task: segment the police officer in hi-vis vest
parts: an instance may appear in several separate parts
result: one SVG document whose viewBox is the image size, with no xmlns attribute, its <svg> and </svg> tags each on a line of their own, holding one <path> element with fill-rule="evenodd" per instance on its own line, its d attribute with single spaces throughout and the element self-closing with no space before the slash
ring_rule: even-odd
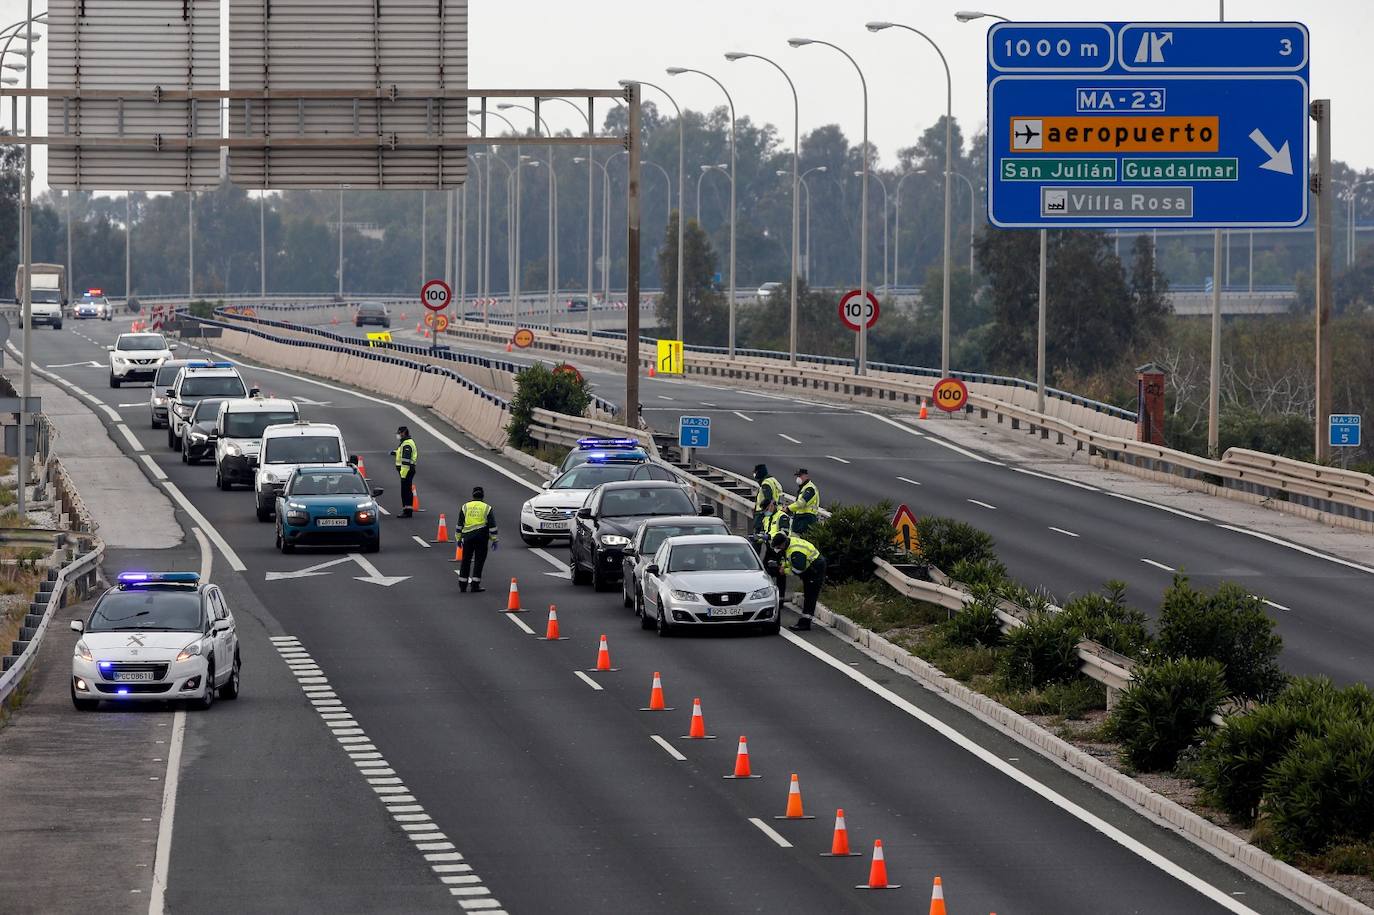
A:
<svg viewBox="0 0 1374 915">
<path fill-rule="evenodd" d="M 481 585 L 481 578 L 489 547 L 496 550 L 499 543 L 498 530 L 492 507 L 484 501 L 484 489 L 479 486 L 472 489 L 472 499 L 462 506 L 459 513 L 460 539 L 463 553 L 459 573 L 459 587 L 462 592 L 480 593 L 485 590 Z"/>
</svg>

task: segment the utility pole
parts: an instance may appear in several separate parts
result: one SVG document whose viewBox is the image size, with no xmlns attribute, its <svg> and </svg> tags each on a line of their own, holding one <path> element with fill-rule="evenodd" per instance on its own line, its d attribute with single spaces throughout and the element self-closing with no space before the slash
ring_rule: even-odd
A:
<svg viewBox="0 0 1374 915">
<path fill-rule="evenodd" d="M 627 210 L 627 297 L 626 320 L 626 374 L 625 425 L 639 430 L 639 402 L 640 282 L 640 200 L 641 158 L 640 137 L 641 116 L 640 111 L 642 88 L 638 83 L 629 85 L 628 114 Z"/>
<path fill-rule="evenodd" d="M 1333 215 L 1336 203 L 1331 175 L 1331 101 L 1324 99 L 1311 102 L 1310 117 L 1317 122 L 1317 171 L 1311 182 L 1311 189 L 1316 196 L 1317 212 L 1315 335 L 1315 382 L 1314 451 L 1317 463 L 1327 463 L 1330 459 L 1330 445 L 1326 427 L 1332 408 L 1333 359 L 1329 333 L 1333 301 L 1332 291 Z"/>
</svg>

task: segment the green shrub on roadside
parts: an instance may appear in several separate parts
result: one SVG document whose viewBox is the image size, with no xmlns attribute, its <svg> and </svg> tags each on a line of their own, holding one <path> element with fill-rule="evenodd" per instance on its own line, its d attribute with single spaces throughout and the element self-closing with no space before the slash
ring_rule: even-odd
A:
<svg viewBox="0 0 1374 915">
<path fill-rule="evenodd" d="M 996 596 L 989 594 L 976 599 L 959 610 L 944 624 L 946 640 L 953 645 L 966 647 L 978 645 L 992 647 L 1002 644 L 1003 638 L 1000 621 L 996 612 Z"/>
<path fill-rule="evenodd" d="M 885 501 L 874 505 L 838 505 L 831 508 L 829 517 L 807 533 L 808 537 L 826 558 L 826 579 L 837 582 L 871 578 L 874 574 L 874 557 L 894 562 L 897 555 L 891 522 L 893 505 Z"/>
<path fill-rule="evenodd" d="M 1186 576 L 1177 575 L 1163 598 L 1157 641 L 1159 653 L 1168 658 L 1212 658 L 1223 664 L 1229 695 L 1244 699 L 1265 700 L 1279 692 L 1287 680 L 1278 663 L 1283 640 L 1273 632 L 1274 622 L 1265 612 L 1261 600 L 1233 582 L 1224 582 L 1211 594 L 1190 586 Z"/>
<path fill-rule="evenodd" d="M 1146 616 L 1142 611 L 1128 606 L 1125 599 L 1126 585 L 1122 582 L 1113 580 L 1106 583 L 1102 593 L 1085 594 L 1067 603 L 1063 608 L 1064 616 L 1071 618 L 1081 634 L 1079 638 L 1094 641 L 1113 651 L 1135 659 L 1143 657 L 1151 642 Z"/>
<path fill-rule="evenodd" d="M 1210 726 L 1210 717 L 1228 694 L 1222 663 L 1213 659 L 1178 658 L 1165 660 L 1136 668 L 1134 682 L 1123 693 L 1109 720 L 1110 734 L 1122 744 L 1122 757 L 1139 771 L 1157 771 L 1173 769 L 1181 751 L 1195 742 Z"/>
<path fill-rule="evenodd" d="M 1266 844 L 1279 854 L 1317 853 L 1331 846 L 1367 842 L 1374 837 L 1374 721 L 1347 720 L 1332 725 L 1322 734 L 1300 735 L 1286 755 L 1272 769 L 1266 783 L 1261 818 Z"/>
<path fill-rule="evenodd" d="M 506 428 L 509 443 L 515 448 L 528 449 L 539 444 L 528 432 L 536 408 L 581 417 L 591 402 L 591 394 L 585 381 L 570 372 L 555 372 L 543 364 L 534 364 L 520 371 L 515 378 L 516 393 L 510 402 L 511 421 Z"/>
<path fill-rule="evenodd" d="M 950 578 L 965 585 L 971 590 L 986 588 L 996 591 L 1004 588 L 1010 580 L 1005 565 L 995 558 L 973 560 L 961 559 L 947 569 L 942 568 Z"/>
<path fill-rule="evenodd" d="M 1063 613 L 1042 610 L 1032 613 L 1025 623 L 1005 635 L 1005 651 L 1001 665 L 1001 674 L 1008 687 L 1022 690 L 1069 682 L 1078 676 L 1077 644 L 1081 639 L 1081 633 L 1075 619 Z"/>
<path fill-rule="evenodd" d="M 965 523 L 948 518 L 927 516 L 917 520 L 917 528 L 921 557 L 926 562 L 949 574 L 951 569 L 960 561 L 974 562 L 997 561 L 992 536 Z"/>
</svg>

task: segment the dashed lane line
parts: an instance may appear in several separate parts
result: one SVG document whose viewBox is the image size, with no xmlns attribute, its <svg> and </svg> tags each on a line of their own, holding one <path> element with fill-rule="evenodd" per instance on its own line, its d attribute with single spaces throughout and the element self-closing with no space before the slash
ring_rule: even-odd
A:
<svg viewBox="0 0 1374 915">
<path fill-rule="evenodd" d="M 686 761 L 687 757 L 681 753 L 664 738 L 659 735 L 650 735 L 650 738 L 657 744 L 676 761 Z"/>
<path fill-rule="evenodd" d="M 1260 598 L 1263 604 L 1275 609 L 1285 612 L 1291 612 L 1291 608 L 1264 598 Z"/>
<path fill-rule="evenodd" d="M 732 411 L 736 416 L 743 420 L 751 423 L 755 421 L 754 419 L 740 411 Z"/>
<path fill-rule="evenodd" d="M 505 614 L 510 621 L 528 635 L 534 635 L 534 631 L 521 619 L 514 612 Z"/>
<path fill-rule="evenodd" d="M 594 690 L 600 691 L 604 688 L 584 672 L 580 670 L 574 670 L 573 672 L 578 678 L 582 680 Z"/>
<path fill-rule="evenodd" d="M 1174 568 L 1151 559 L 1145 558 L 1141 558 L 1142 562 L 1170 573 L 1178 571 Z"/>
<path fill-rule="evenodd" d="M 432 548 L 432 545 L 417 535 L 412 535 L 412 540 L 416 542 L 420 546 L 427 549 Z"/>
<path fill-rule="evenodd" d="M 1075 538 L 1081 536 L 1071 531 L 1053 526 L 1050 526 L 1049 529 L 1058 533 Z"/>
<path fill-rule="evenodd" d="M 673 401 L 674 398 L 663 395 L 656 395 L 658 399 L 669 401 Z"/>
<path fill-rule="evenodd" d="M 982 501 L 970 498 L 965 501 L 991 510 L 996 510 L 996 506 L 990 504 Z"/>
<path fill-rule="evenodd" d="M 139 455 L 140 459 L 148 468 L 154 479 L 161 482 L 166 483 L 168 479 L 166 474 L 151 456 L 145 452 Z"/>
<path fill-rule="evenodd" d="M 781 848 L 791 848 L 794 846 L 789 841 L 769 825 L 758 818 L 752 817 L 747 820 L 756 827 Z"/>
<path fill-rule="evenodd" d="M 852 462 L 846 459 L 833 455 L 826 455 L 827 458 L 842 464 L 851 464 Z"/>
<path fill-rule="evenodd" d="M 908 700 L 875 681 L 867 675 L 785 629 L 780 635 L 801 650 L 806 652 L 911 717 L 997 771 L 1021 785 L 1171 877 L 1181 882 L 1225 909 L 1238 915 L 1259 915 L 1255 911 L 1206 881 L 1080 805 L 1066 798 L 1051 788 L 984 747 L 949 724 L 924 711 Z"/>
<path fill-rule="evenodd" d="M 784 433 L 778 433 L 779 436 L 784 439 L 795 444 L 802 444 L 801 441 Z"/>
<path fill-rule="evenodd" d="M 402 833 L 424 857 L 441 885 L 447 889 L 465 911 L 482 910 L 496 912 L 502 907 L 447 836 L 425 811 L 394 771 L 340 703 L 316 708 L 332 734 L 349 755 L 367 784 L 392 817 Z M 295 636 L 272 636 L 270 640 L 284 659 L 291 659 L 290 663 L 313 662 Z M 312 685 L 302 688 L 315 704 L 318 692 L 312 692 Z"/>
<path fill-rule="evenodd" d="M 142 453 L 146 451 L 138 440 L 127 426 L 123 422 L 114 424 L 116 429 L 120 432 L 128 443 L 131 449 L 136 453 Z"/>
<path fill-rule="evenodd" d="M 918 486 L 922 485 L 921 483 L 912 479 L 908 478 L 904 476 L 899 476 L 896 478 L 900 481 L 905 482 L 912 485 Z"/>
<path fill-rule="evenodd" d="M 561 572 L 566 574 L 569 570 L 569 565 L 541 548 L 532 548 L 528 551 L 537 556 L 545 561 Z"/>
</svg>

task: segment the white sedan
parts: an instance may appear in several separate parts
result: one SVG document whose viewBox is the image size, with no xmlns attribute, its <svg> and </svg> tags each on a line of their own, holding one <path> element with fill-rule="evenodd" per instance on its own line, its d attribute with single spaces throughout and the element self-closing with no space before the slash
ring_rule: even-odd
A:
<svg viewBox="0 0 1374 915">
<path fill-rule="evenodd" d="M 567 470 L 551 482 L 543 484 L 544 491 L 523 504 L 520 517 L 520 535 L 526 544 L 533 547 L 546 546 L 554 538 L 566 539 L 571 537 L 572 519 L 590 491 L 603 483 L 633 480 L 651 480 L 676 481 L 677 475 L 667 466 L 636 458 L 625 460 L 615 457 L 596 458 Z"/>
<path fill-rule="evenodd" d="M 770 634 L 778 634 L 780 627 L 779 595 L 773 581 L 764 568 L 755 549 L 746 538 L 734 535 L 676 536 L 665 540 L 641 574 L 643 612 L 641 623 L 644 628 L 656 628 L 660 636 L 667 636 L 680 629 L 691 628 L 755 626 Z"/>
</svg>

